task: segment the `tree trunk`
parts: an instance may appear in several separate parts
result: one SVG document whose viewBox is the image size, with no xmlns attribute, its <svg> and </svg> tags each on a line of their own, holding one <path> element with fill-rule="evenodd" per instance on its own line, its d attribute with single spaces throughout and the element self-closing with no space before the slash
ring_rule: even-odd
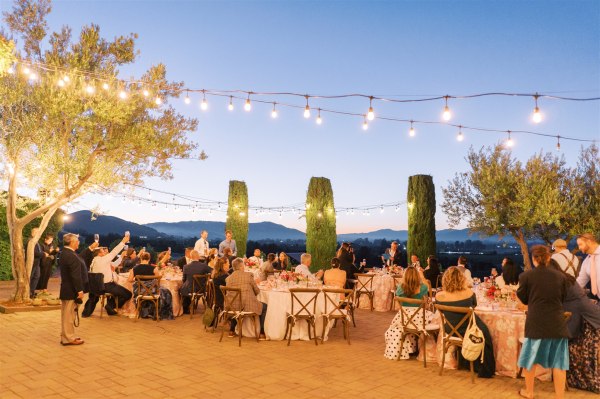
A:
<svg viewBox="0 0 600 399">
<path fill-rule="evenodd" d="M 512 233 L 513 236 L 517 242 L 520 246 L 524 264 L 524 270 L 529 270 L 532 268 L 531 263 L 529 256 L 528 246 L 523 233 L 520 229 L 513 232 Z"/>
</svg>

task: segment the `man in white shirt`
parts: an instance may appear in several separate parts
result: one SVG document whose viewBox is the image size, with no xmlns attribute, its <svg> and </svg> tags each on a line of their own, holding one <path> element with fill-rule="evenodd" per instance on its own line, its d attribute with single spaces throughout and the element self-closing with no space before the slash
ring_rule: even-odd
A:
<svg viewBox="0 0 600 399">
<path fill-rule="evenodd" d="M 311 254 L 306 253 L 301 254 L 301 264 L 295 267 L 295 273 L 301 274 L 311 280 L 316 280 L 321 279 L 324 273 L 322 269 L 318 271 L 318 272 L 314 274 L 310 272 L 310 267 L 312 260 Z"/>
<path fill-rule="evenodd" d="M 467 262 L 467 260 L 465 256 L 460 256 L 457 263 L 457 267 L 464 275 L 467 281 L 467 285 L 469 288 L 473 287 L 473 278 L 472 278 L 470 270 L 466 268 Z"/>
<path fill-rule="evenodd" d="M 250 257 L 248 260 L 253 262 L 257 267 L 261 267 L 263 262 L 261 256 L 261 250 L 257 248 L 254 251 L 254 256 Z"/>
<path fill-rule="evenodd" d="M 554 249 L 554 253 L 550 258 L 557 262 L 560 267 L 564 272 L 573 276 L 573 277 L 577 277 L 578 273 L 577 273 L 579 265 L 579 259 L 573 254 L 568 250 L 566 241 L 562 239 L 556 239 L 553 244 Z"/>
<path fill-rule="evenodd" d="M 201 234 L 200 235 L 200 239 L 197 240 L 194 247 L 194 250 L 198 251 L 201 257 L 208 257 L 209 251 L 209 244 L 207 240 L 208 234 L 207 230 L 202 230 Z"/>
<path fill-rule="evenodd" d="M 591 293 L 596 299 L 600 299 L 600 246 L 592 233 L 586 233 L 577 237 L 577 243 L 580 250 L 584 253 L 588 255 L 582 264 L 577 281 L 581 287 L 585 287 L 589 281 L 591 288 Z"/>
<path fill-rule="evenodd" d="M 104 284 L 105 292 L 113 295 L 109 298 L 105 307 L 107 314 L 112 315 L 117 315 L 116 306 L 117 302 L 120 308 L 132 297 L 132 293 L 126 288 L 117 284 L 114 280 L 114 276 L 113 273 L 115 269 L 112 263 L 112 261 L 115 257 L 123 248 L 129 240 L 129 236 L 125 236 L 120 243 L 115 246 L 112 251 L 108 252 L 108 249 L 104 247 L 96 249 L 94 253 L 95 256 L 90 267 L 90 272 L 95 273 L 102 273 L 104 277 Z M 98 300 L 96 296 L 92 312 Z M 115 298 L 119 299 L 116 302 Z"/>
</svg>

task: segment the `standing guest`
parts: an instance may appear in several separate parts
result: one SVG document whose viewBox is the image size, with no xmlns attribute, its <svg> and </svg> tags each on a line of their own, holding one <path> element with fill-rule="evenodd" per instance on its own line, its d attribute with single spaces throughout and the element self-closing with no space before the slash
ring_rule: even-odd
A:
<svg viewBox="0 0 600 399">
<path fill-rule="evenodd" d="M 289 263 L 289 259 L 286 253 L 284 252 L 280 252 L 279 255 L 278 260 L 273 264 L 273 268 L 276 270 L 280 271 L 287 270 L 288 268 Z"/>
<path fill-rule="evenodd" d="M 390 326 L 385 334 L 386 348 L 384 357 L 393 360 L 398 358 L 405 360 L 409 359 L 411 353 L 417 352 L 417 340 L 414 335 L 410 334 L 406 336 L 403 346 L 400 349 L 401 337 L 403 331 L 402 320 L 402 308 L 394 318 Z M 395 296 L 414 299 L 422 299 L 428 296 L 428 286 L 421 281 L 421 277 L 416 267 L 408 267 L 405 272 L 402 282 L 398 287 Z M 420 312 L 413 316 L 414 312 L 418 310 L 418 305 L 408 304 L 404 304 L 404 311 L 408 317 L 412 317 L 412 323 L 419 328 L 423 325 L 423 314 Z M 433 319 L 433 313 L 426 309 L 426 323 L 429 324 Z"/>
<path fill-rule="evenodd" d="M 201 257 L 199 252 L 193 249 L 190 254 L 191 262 L 183 267 L 182 285 L 179 292 L 183 299 L 182 303 L 184 314 L 189 314 L 189 309 L 191 302 L 191 297 L 189 296 L 192 292 L 192 287 L 194 280 L 192 275 L 201 274 L 211 274 L 212 270 L 208 265 L 205 257 Z M 201 287 L 195 287 L 195 292 L 198 293 L 205 292 L 206 281 L 201 281 Z"/>
<path fill-rule="evenodd" d="M 214 268 L 216 261 L 218 258 L 218 250 L 215 248 L 211 248 L 209 251 L 209 255 L 207 261 L 209 267 Z"/>
<path fill-rule="evenodd" d="M 411 257 L 411 265 L 409 265 L 413 267 L 420 268 L 421 267 L 419 258 L 418 257 L 416 254 L 412 254 Z"/>
<path fill-rule="evenodd" d="M 424 278 L 430 281 L 432 288 L 438 288 L 438 277 L 441 272 L 439 263 L 437 259 L 434 255 L 430 255 L 427 259 L 427 267 L 424 269 L 423 274 Z"/>
<path fill-rule="evenodd" d="M 241 305 L 243 310 L 249 312 L 253 312 L 259 315 L 260 323 L 260 331 L 259 340 L 265 340 L 264 322 L 266 314 L 267 306 L 265 303 L 258 301 L 257 296 L 260 291 L 253 277 L 250 273 L 246 273 L 244 269 L 244 261 L 240 258 L 236 258 L 232 263 L 234 271 L 230 276 L 226 278 L 226 287 L 241 288 Z M 236 337 L 235 329 L 238 321 L 235 318 L 231 320 L 229 337 Z"/>
<path fill-rule="evenodd" d="M 314 274 L 310 272 L 310 267 L 312 260 L 311 254 L 306 253 L 301 254 L 301 264 L 295 267 L 295 273 L 300 274 L 306 277 L 311 280 L 316 280 L 321 279 L 324 273 L 322 269 L 318 271 L 318 272 Z"/>
<path fill-rule="evenodd" d="M 261 267 L 262 263 L 261 250 L 257 248 L 254 251 L 253 256 L 248 259 L 250 261 L 254 262 L 254 263 L 256 266 Z"/>
<path fill-rule="evenodd" d="M 30 276 L 30 298 L 33 298 L 35 295 L 35 291 L 38 285 L 41 276 L 40 263 L 44 256 L 44 253 L 41 245 L 36 241 L 34 246 L 33 257 L 33 263 Z M 31 230 L 31 238 L 27 241 L 27 247 L 35 235 L 39 233 L 39 228 L 36 227 Z"/>
<path fill-rule="evenodd" d="M 224 309 L 224 299 L 220 287 L 226 285 L 226 279 L 229 275 L 229 259 L 224 257 L 216 258 L 211 277 L 212 277 L 215 291 L 215 303 L 216 307 L 215 312 L 218 316 L 219 310 Z"/>
<path fill-rule="evenodd" d="M 499 288 L 503 288 L 507 285 L 519 285 L 519 271 L 513 260 L 511 258 L 505 257 L 502 262 L 502 272 L 499 277 L 494 267 L 492 270 L 492 274 L 495 278 L 495 281 Z"/>
<path fill-rule="evenodd" d="M 43 257 L 40 264 L 40 279 L 37 288 L 44 293 L 48 293 L 47 288 L 49 279 L 52 275 L 52 271 L 58 250 L 58 248 L 53 247 L 53 240 L 54 238 L 52 234 L 47 234 L 44 241 L 42 245 L 42 249 L 44 253 Z"/>
<path fill-rule="evenodd" d="M 231 256 L 236 257 L 237 255 L 237 249 L 235 240 L 232 239 L 232 234 L 233 234 L 231 230 L 227 230 L 225 233 L 226 238 L 219 245 L 219 255 L 223 256 L 223 251 L 226 247 L 231 249 Z"/>
<path fill-rule="evenodd" d="M 103 273 L 104 292 L 111 294 L 105 306 L 106 313 L 111 316 L 117 314 L 117 304 L 121 307 L 131 298 L 132 294 L 128 289 L 118 284 L 114 280 L 114 272 L 115 268 L 111 262 L 119 251 L 121 251 L 130 238 L 127 234 L 118 245 L 116 245 L 110 253 L 105 247 L 95 249 L 95 256 L 90 268 L 90 273 Z M 90 312 L 88 316 L 92 313 L 99 298 L 92 299 L 92 294 L 88 300 L 94 301 L 93 306 L 90 305 Z"/>
<path fill-rule="evenodd" d="M 580 286 L 584 287 L 590 282 L 590 293 L 592 298 L 596 300 L 600 300 L 600 247 L 594 235 L 590 233 L 586 233 L 577 237 L 577 243 L 580 251 L 588 255 L 583 262 L 577 281 Z"/>
<path fill-rule="evenodd" d="M 579 264 L 579 259 L 567 249 L 567 242 L 562 239 L 558 239 L 553 242 L 554 254 L 550 257 L 559 265 L 562 270 L 576 278 L 577 278 L 578 274 Z"/>
<path fill-rule="evenodd" d="M 458 259 L 456 268 L 457 267 L 465 276 L 466 281 L 468 287 L 473 287 L 473 279 L 470 271 L 467 267 L 467 258 L 464 256 L 460 256 Z"/>
<path fill-rule="evenodd" d="M 346 273 L 345 279 L 346 283 L 344 288 L 348 289 L 352 289 L 352 281 L 355 277 L 355 273 L 359 273 L 360 269 L 356 267 L 355 263 L 353 261 L 353 256 L 350 252 L 350 244 L 344 241 L 341 245 L 336 254 L 336 258 L 340 261 L 340 269 Z"/>
<path fill-rule="evenodd" d="M 331 286 L 342 289 L 345 287 L 347 275 L 345 271 L 340 269 L 341 263 L 340 259 L 336 258 L 331 259 L 331 269 L 325 270 L 323 279 L 325 285 Z"/>
<path fill-rule="evenodd" d="M 403 259 L 401 250 L 399 250 L 398 244 L 396 241 L 392 241 L 391 246 L 389 252 L 390 259 L 389 262 L 391 266 L 402 266 L 402 259 Z"/>
<path fill-rule="evenodd" d="M 176 261 L 177 266 L 183 269 L 183 267 L 191 262 L 192 260 L 190 256 L 191 252 L 195 248 L 191 247 L 186 247 L 184 252 L 184 256 L 180 258 Z"/>
<path fill-rule="evenodd" d="M 564 395 L 566 376 L 566 371 L 569 367 L 568 338 L 568 331 L 562 304 L 566 298 L 567 290 L 567 282 L 561 273 L 549 266 L 550 260 L 550 251 L 546 246 L 537 245 L 532 248 L 531 255 L 535 268 L 522 273 L 519 279 L 518 299 L 524 304 L 528 306 L 525 328 L 525 338 L 519 358 L 518 365 L 524 369 L 525 381 L 525 388 L 520 390 L 519 394 L 523 397 L 534 398 L 534 383 L 537 365 L 553 369 L 553 378 L 556 397 L 562 399 Z"/>
<path fill-rule="evenodd" d="M 444 289 L 436 294 L 436 303 L 443 305 L 469 308 L 478 306 L 475 294 L 470 287 L 468 287 L 466 278 L 463 272 L 457 266 L 452 266 L 447 269 L 443 275 L 442 282 L 442 288 Z M 479 361 L 474 361 L 474 367 L 480 378 L 492 378 L 495 373 L 495 359 L 492 339 L 489 330 L 483 321 L 476 315 L 476 322 L 478 327 L 482 330 L 485 340 L 483 355 L 483 364 Z M 444 315 L 452 325 L 457 325 L 464 316 L 462 313 L 444 312 Z M 458 350 L 457 352 L 459 368 L 469 368 L 469 362 L 464 359 Z M 468 322 L 464 322 L 457 331 L 462 335 L 465 334 L 468 326 Z M 446 325 L 446 333 L 451 333 Z"/>
<path fill-rule="evenodd" d="M 87 268 L 82 258 L 75 252 L 79 247 L 79 240 L 77 235 L 68 233 L 63 236 L 64 247 L 59 260 L 58 265 L 60 269 L 61 277 L 61 284 L 59 297 L 61 301 L 61 322 L 62 326 L 61 337 L 61 345 L 80 345 L 85 342 L 80 338 L 75 336 L 74 323 L 77 310 L 77 304 L 82 303 L 82 299 L 84 295 L 84 287 L 87 282 L 83 277 L 87 278 Z"/>
<path fill-rule="evenodd" d="M 267 261 L 263 262 L 260 268 L 261 274 L 261 280 L 264 280 L 263 281 L 267 279 L 267 273 L 272 273 L 275 271 L 273 265 L 275 261 L 276 258 L 274 253 L 269 253 L 267 256 Z"/>
<path fill-rule="evenodd" d="M 204 257 L 208 257 L 210 248 L 209 249 L 209 244 L 207 240 L 208 234 L 207 230 L 202 230 L 200 236 L 200 237 L 196 242 L 194 248 L 194 250 L 198 251 L 200 255 Z"/>
</svg>

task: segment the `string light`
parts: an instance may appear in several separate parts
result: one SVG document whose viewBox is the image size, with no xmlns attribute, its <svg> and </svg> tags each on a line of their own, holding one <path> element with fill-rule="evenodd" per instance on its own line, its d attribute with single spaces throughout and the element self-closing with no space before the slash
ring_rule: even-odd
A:
<svg viewBox="0 0 600 399">
<path fill-rule="evenodd" d="M 323 124 L 322 123 L 321 113 L 321 109 L 319 107 L 318 109 L 318 115 L 316 119 L 316 123 L 319 125 Z"/>
<path fill-rule="evenodd" d="M 31 71 L 29 67 L 25 66 L 22 69 L 23 74 L 28 75 L 30 75 Z"/>
<path fill-rule="evenodd" d="M 413 126 L 413 122 L 411 119 L 410 124 L 409 135 L 410 137 L 414 137 L 416 133 L 415 134 L 415 130 Z"/>
<path fill-rule="evenodd" d="M 556 150 L 559 151 L 561 150 L 560 139 L 560 135 L 557 135 L 557 141 Z"/>
<path fill-rule="evenodd" d="M 368 124 L 366 116 L 364 117 L 364 121 L 362 125 L 362 129 L 366 131 L 367 129 L 368 131 Z"/>
<path fill-rule="evenodd" d="M 95 87 L 93 86 L 94 85 L 88 84 L 85 89 L 86 93 L 91 95 L 95 93 Z"/>
<path fill-rule="evenodd" d="M 70 83 L 70 77 L 68 75 L 64 75 L 62 79 L 65 83 L 66 84 Z"/>
<path fill-rule="evenodd" d="M 511 131 L 509 130 L 507 131 L 508 135 L 508 138 L 506 142 L 506 147 L 510 147 L 509 148 L 514 146 L 514 142 L 511 137 Z"/>
<path fill-rule="evenodd" d="M 304 118 L 310 118 L 310 111 L 309 100 L 309 96 L 307 95 L 305 96 L 306 100 L 306 105 L 304 111 L 304 115 L 303 113 Z"/>
<path fill-rule="evenodd" d="M 460 142 L 462 142 L 464 140 L 464 136 L 462 132 L 462 126 L 459 126 L 459 132 L 457 136 L 457 140 Z"/>
<path fill-rule="evenodd" d="M 186 91 L 186 97 L 184 98 L 184 102 L 187 106 L 188 105 L 191 103 L 191 100 L 189 96 L 189 91 Z"/>
<path fill-rule="evenodd" d="M 127 99 L 127 92 L 123 89 L 122 88 L 119 92 L 119 98 L 123 100 Z"/>
<path fill-rule="evenodd" d="M 162 104 L 162 100 L 161 98 L 157 96 L 155 100 L 155 104 L 157 105 L 161 105 Z"/>
<path fill-rule="evenodd" d="M 29 80 L 33 81 L 37 80 L 38 76 L 35 72 L 36 71 L 31 71 L 28 76 Z"/>
<path fill-rule="evenodd" d="M 244 105 L 244 110 L 248 112 L 251 111 L 252 106 L 251 104 L 250 97 L 250 93 L 248 93 L 248 96 Z"/>
<path fill-rule="evenodd" d="M 375 116 L 374 111 L 372 106 L 372 102 L 373 98 L 372 95 L 369 100 L 369 109 L 367 115 L 367 119 L 370 121 L 374 120 Z"/>
<path fill-rule="evenodd" d="M 445 105 L 444 110 L 442 116 L 443 120 L 448 121 L 451 119 L 452 115 L 450 110 L 448 106 L 448 97 L 450 96 L 445 96 Z"/>
<path fill-rule="evenodd" d="M 230 96 L 230 100 L 228 105 L 228 109 L 229 111 L 233 111 L 234 109 L 233 100 L 233 96 Z"/>
<path fill-rule="evenodd" d="M 534 95 L 535 107 L 532 115 L 532 119 L 534 123 L 540 123 L 542 120 L 542 116 L 539 109 L 538 104 L 538 100 L 539 96 L 536 92 L 536 95 Z"/>
<path fill-rule="evenodd" d="M 14 66 L 11 65 L 7 70 L 7 73 L 13 75 L 11 74 L 15 74 L 15 70 Z"/>
<path fill-rule="evenodd" d="M 144 97 L 149 97 L 150 93 L 149 90 L 145 89 L 143 89 L 143 93 L 142 91 Z"/>
<path fill-rule="evenodd" d="M 272 118 L 276 118 L 278 117 L 278 113 L 276 109 L 276 102 L 273 102 L 273 108 L 271 112 L 271 116 Z"/>
<path fill-rule="evenodd" d="M 103 83 L 102 88 L 106 91 L 108 91 L 110 87 L 108 83 L 104 82 L 106 83 Z"/>
<path fill-rule="evenodd" d="M 208 108 L 208 104 L 205 96 L 205 92 L 203 89 L 203 99 L 200 106 L 201 110 L 206 111 Z"/>
<path fill-rule="evenodd" d="M 57 85 L 60 87 L 64 87 L 65 85 L 65 83 L 63 79 L 59 79 L 57 82 Z"/>
</svg>

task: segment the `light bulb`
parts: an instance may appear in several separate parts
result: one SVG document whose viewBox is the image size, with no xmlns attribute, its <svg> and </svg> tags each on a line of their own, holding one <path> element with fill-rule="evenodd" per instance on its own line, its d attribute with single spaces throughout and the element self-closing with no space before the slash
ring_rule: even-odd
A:
<svg viewBox="0 0 600 399">
<path fill-rule="evenodd" d="M 542 116 L 540 112 L 539 107 L 536 106 L 534 109 L 532 116 L 532 119 L 534 123 L 540 123 L 542 120 Z"/>
<path fill-rule="evenodd" d="M 250 111 L 252 107 L 251 104 L 250 99 L 248 98 L 245 103 L 244 106 L 245 111 Z"/>
<path fill-rule="evenodd" d="M 155 102 L 156 105 L 161 105 L 162 103 L 162 99 L 160 97 L 156 97 Z"/>
<path fill-rule="evenodd" d="M 561 149 L 560 140 L 560 136 L 557 136 L 557 140 L 556 151 L 560 151 Z"/>
<path fill-rule="evenodd" d="M 323 124 L 322 123 L 322 119 L 320 115 L 318 115 L 316 119 L 316 123 L 319 125 Z"/>
<path fill-rule="evenodd" d="M 320 212 L 318 212 L 317 216 L 319 217 L 317 218 L 322 218 L 323 216 L 324 215 Z"/>
<path fill-rule="evenodd" d="M 200 106 L 201 110 L 206 111 L 208 108 L 208 104 L 206 99 L 204 98 L 202 101 Z"/>
<path fill-rule="evenodd" d="M 366 130 L 364 131 L 368 130 L 368 123 L 366 119 L 365 117 L 365 119 L 362 126 L 363 130 Z"/>
<path fill-rule="evenodd" d="M 506 142 L 505 143 L 506 147 L 508 147 L 509 148 L 514 146 L 514 141 L 512 140 L 511 133 L 512 132 L 508 131 L 508 138 Z"/>
<path fill-rule="evenodd" d="M 15 72 L 15 68 L 12 66 L 11 66 L 7 69 L 7 73 L 12 74 L 16 73 Z"/>
<path fill-rule="evenodd" d="M 38 77 L 36 73 L 32 71 L 29 74 L 29 80 L 36 81 Z"/>
<path fill-rule="evenodd" d="M 69 83 L 70 81 L 70 79 L 68 75 L 65 75 L 62 79 L 65 83 Z"/>
<path fill-rule="evenodd" d="M 95 91 L 95 87 L 91 85 L 87 85 L 85 91 L 86 89 L 86 93 L 91 94 L 93 94 Z"/>
<path fill-rule="evenodd" d="M 310 118 L 310 108 L 308 104 L 307 104 L 304 111 L 303 116 L 304 114 L 304 118 Z"/>
<path fill-rule="evenodd" d="M 278 117 L 278 113 L 276 109 L 276 105 L 277 104 L 273 103 L 273 108 L 271 113 L 271 117 L 273 118 L 277 118 Z"/>
<path fill-rule="evenodd" d="M 452 115 L 448 106 L 446 105 L 444 108 L 443 114 L 442 116 L 445 121 L 449 121 L 450 120 Z"/>
<path fill-rule="evenodd" d="M 413 121 L 409 122 L 411 123 L 409 131 L 409 135 L 410 137 L 414 137 L 416 134 L 415 130 L 413 126 Z"/>
<path fill-rule="evenodd" d="M 147 89 L 144 89 L 143 92 L 142 91 L 144 97 L 148 97 L 150 93 L 149 92 Z"/>
<path fill-rule="evenodd" d="M 367 119 L 371 121 L 373 120 L 375 116 L 374 112 L 373 107 L 370 107 L 367 114 Z"/>
<path fill-rule="evenodd" d="M 60 87 L 64 87 L 65 85 L 65 83 L 63 79 L 59 79 L 57 83 L 58 86 Z"/>
<path fill-rule="evenodd" d="M 24 66 L 22 69 L 23 74 L 28 75 L 32 72 L 31 71 L 29 68 L 30 67 Z"/>
<path fill-rule="evenodd" d="M 119 95 L 120 98 L 124 100 L 125 99 L 127 98 L 127 92 L 124 90 L 120 90 Z"/>
<path fill-rule="evenodd" d="M 103 83 L 102 88 L 106 91 L 108 91 L 110 87 L 108 83 L 104 82 L 106 83 Z"/>
<path fill-rule="evenodd" d="M 233 100 L 232 102 L 232 98 L 230 95 L 230 101 L 228 105 L 228 109 L 229 111 L 233 111 L 234 109 Z"/>
<path fill-rule="evenodd" d="M 457 136 L 457 140 L 460 142 L 462 142 L 464 140 L 464 136 L 461 129 L 460 131 L 459 129 L 459 132 Z"/>
<path fill-rule="evenodd" d="M 186 97 L 184 98 L 184 102 L 187 106 L 188 105 L 191 103 L 191 100 L 189 96 L 187 94 Z"/>
</svg>

